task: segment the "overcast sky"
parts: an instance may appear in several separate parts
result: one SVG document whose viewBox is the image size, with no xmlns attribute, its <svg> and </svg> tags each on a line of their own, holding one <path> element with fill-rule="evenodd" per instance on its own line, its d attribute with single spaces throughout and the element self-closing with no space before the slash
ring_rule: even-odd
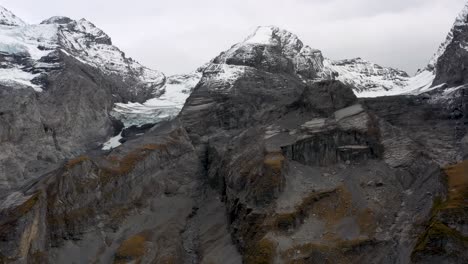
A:
<svg viewBox="0 0 468 264">
<path fill-rule="evenodd" d="M 274 25 L 291 31 L 299 36 L 306 45 L 322 50 L 324 56 L 334 59 L 361 57 L 382 65 L 400 68 L 412 74 L 419 68 L 425 66 L 439 45 L 444 40 L 456 17 L 463 7 L 466 0 L 262 0 L 124 0 L 0 0 L 0 5 L 9 9 L 28 23 L 38 23 L 44 19 L 56 15 L 68 16 L 74 19 L 86 18 L 109 34 L 116 45 L 129 55 L 149 67 L 170 74 L 189 72 L 211 59 L 234 44 L 241 41 L 259 25 Z"/>
</svg>

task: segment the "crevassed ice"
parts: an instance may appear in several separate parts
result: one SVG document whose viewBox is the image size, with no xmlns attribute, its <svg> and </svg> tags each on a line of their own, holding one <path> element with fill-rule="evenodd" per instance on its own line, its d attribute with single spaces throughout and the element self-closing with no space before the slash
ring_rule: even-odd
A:
<svg viewBox="0 0 468 264">
<path fill-rule="evenodd" d="M 19 27 L 14 27 L 0 26 L 0 52 L 4 52 L 10 54 L 17 54 L 26 53 L 34 60 L 38 60 L 47 55 L 58 46 L 57 41 L 57 35 L 58 29 L 57 25 L 27 25 Z"/>
<path fill-rule="evenodd" d="M 195 86 L 196 86 L 201 78 L 202 74 L 201 71 L 186 75 L 177 75 L 168 77 L 166 83 L 162 89 L 165 92 L 159 97 L 150 99 L 142 104 L 138 103 L 117 103 L 111 113 L 113 117 L 123 122 L 124 126 L 126 127 L 157 123 L 165 120 L 169 120 L 177 116 L 183 107 L 186 100 Z"/>
<path fill-rule="evenodd" d="M 49 66 L 47 63 L 36 62 L 51 52 L 58 46 L 57 41 L 57 25 L 25 25 L 12 27 L 8 26 L 0 25 L 0 52 L 9 55 L 20 55 L 30 58 L 35 66 L 39 66 L 45 68 Z M 1 75 L 0 80 L 3 84 L 7 84 L 19 88 L 23 88 L 30 87 L 39 92 L 42 91 L 41 87 L 32 83 L 31 80 L 32 80 L 39 75 L 22 70 L 22 66 L 7 63 L 3 63 L 4 68 L 0 70 Z"/>
<path fill-rule="evenodd" d="M 31 81 L 39 75 L 40 74 L 34 74 L 27 72 L 20 70 L 22 69 L 16 68 L 0 68 L 0 84 L 1 84 L 18 88 L 26 87 L 30 87 L 34 89 L 34 90 L 38 92 L 42 92 L 42 88 L 38 85 L 32 83 Z"/>
</svg>

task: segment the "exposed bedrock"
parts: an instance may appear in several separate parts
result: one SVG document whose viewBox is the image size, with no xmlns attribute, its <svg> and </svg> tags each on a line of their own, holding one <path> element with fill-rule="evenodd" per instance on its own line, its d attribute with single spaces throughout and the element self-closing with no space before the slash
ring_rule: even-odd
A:
<svg viewBox="0 0 468 264">
<path fill-rule="evenodd" d="M 337 81 L 304 82 L 294 75 L 270 73 L 247 66 L 233 82 L 228 82 L 212 71 L 205 73 L 176 120 L 155 125 L 142 135 L 131 137 L 121 146 L 109 152 L 94 150 L 67 162 L 55 170 L 4 198 L 0 206 L 0 259 L 4 262 L 29 263 L 60 263 L 72 259 L 78 263 L 125 263 L 129 262 L 154 263 L 426 263 L 430 256 L 435 254 L 439 263 L 463 263 L 466 225 L 463 221 L 466 209 L 463 204 L 466 186 L 457 180 L 465 172 L 458 167 L 441 170 L 440 164 L 453 157 L 448 155 L 435 159 L 436 147 L 421 142 L 405 122 L 408 112 L 396 108 L 393 115 L 385 115 L 379 107 L 392 106 L 396 101 L 358 101 L 349 87 Z M 416 119 L 427 110 L 416 105 L 412 113 Z M 419 126 L 424 121 L 412 121 Z M 446 137 L 447 143 L 456 138 Z M 453 261 L 453 253 L 460 257 Z"/>
</svg>

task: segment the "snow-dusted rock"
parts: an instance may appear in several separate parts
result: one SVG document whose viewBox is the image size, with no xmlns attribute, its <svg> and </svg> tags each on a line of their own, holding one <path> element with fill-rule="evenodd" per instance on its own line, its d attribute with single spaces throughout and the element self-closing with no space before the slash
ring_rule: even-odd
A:
<svg viewBox="0 0 468 264">
<path fill-rule="evenodd" d="M 432 85 L 434 74 L 430 71 L 422 71 L 416 77 L 411 77 L 404 71 L 388 67 L 384 67 L 360 58 L 341 60 L 324 59 L 320 50 L 304 45 L 298 37 L 292 33 L 277 27 L 269 26 L 262 26 L 244 40 L 222 53 L 212 61 L 211 68 L 216 72 L 234 73 L 238 74 L 243 71 L 244 67 L 251 67 L 273 73 L 295 73 L 304 80 L 313 80 L 336 79 L 352 86 L 355 93 L 358 97 L 373 97 L 403 94 L 412 94 L 424 92 Z M 226 78 L 232 78 L 232 74 L 226 74 Z"/>
<path fill-rule="evenodd" d="M 321 52 L 308 46 L 304 45 L 298 37 L 292 33 L 277 27 L 269 26 L 257 27 L 253 34 L 247 37 L 244 41 L 237 44 L 221 54 L 212 61 L 216 64 L 223 64 L 249 66 L 269 72 L 275 73 L 279 72 L 288 73 L 296 73 L 304 78 L 311 79 L 322 77 L 323 71 L 323 57 Z"/>
<path fill-rule="evenodd" d="M 40 92 L 43 88 L 40 82 L 33 81 L 41 73 L 47 73 L 58 67 L 57 62 L 46 58 L 55 52 L 62 52 L 105 73 L 103 74 L 122 76 L 124 80 L 133 83 L 129 88 L 129 92 L 133 94 L 134 99 L 142 101 L 158 93 L 165 80 L 165 76 L 160 72 L 152 70 L 125 56 L 123 52 L 112 44 L 111 38 L 100 29 L 85 19 L 75 20 L 65 17 L 52 17 L 37 25 L 31 25 L 27 24 L 5 9 L 0 8 L 0 56 L 4 58 L 0 62 L 0 75 L 5 76 L 0 79 L 1 84 L 9 85 L 22 84 L 18 87 L 31 87 Z"/>
<path fill-rule="evenodd" d="M 356 59 L 351 59 L 335 61 L 327 59 L 325 62 L 325 67 L 331 71 L 337 80 L 339 80 L 354 87 L 354 91 L 358 97 L 378 96 L 382 94 L 395 93 L 401 93 L 403 89 L 407 85 L 409 78 L 408 74 L 406 72 L 396 69 L 388 67 L 384 67 L 360 58 L 354 58 Z"/>
</svg>

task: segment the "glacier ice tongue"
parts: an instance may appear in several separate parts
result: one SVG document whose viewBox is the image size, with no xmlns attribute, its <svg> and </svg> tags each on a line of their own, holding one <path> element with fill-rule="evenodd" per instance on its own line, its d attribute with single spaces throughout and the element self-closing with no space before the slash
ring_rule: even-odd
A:
<svg viewBox="0 0 468 264">
<path fill-rule="evenodd" d="M 161 96 L 150 99 L 141 104 L 132 102 L 126 103 L 116 103 L 114 108 L 111 113 L 112 116 L 123 123 L 125 127 L 140 126 L 147 124 L 152 124 L 171 119 L 177 116 L 183 107 L 186 100 L 189 96 L 191 92 L 201 79 L 202 73 L 198 71 L 194 73 L 183 75 L 176 75 L 168 77 L 165 84 L 161 89 L 163 93 Z"/>
</svg>

